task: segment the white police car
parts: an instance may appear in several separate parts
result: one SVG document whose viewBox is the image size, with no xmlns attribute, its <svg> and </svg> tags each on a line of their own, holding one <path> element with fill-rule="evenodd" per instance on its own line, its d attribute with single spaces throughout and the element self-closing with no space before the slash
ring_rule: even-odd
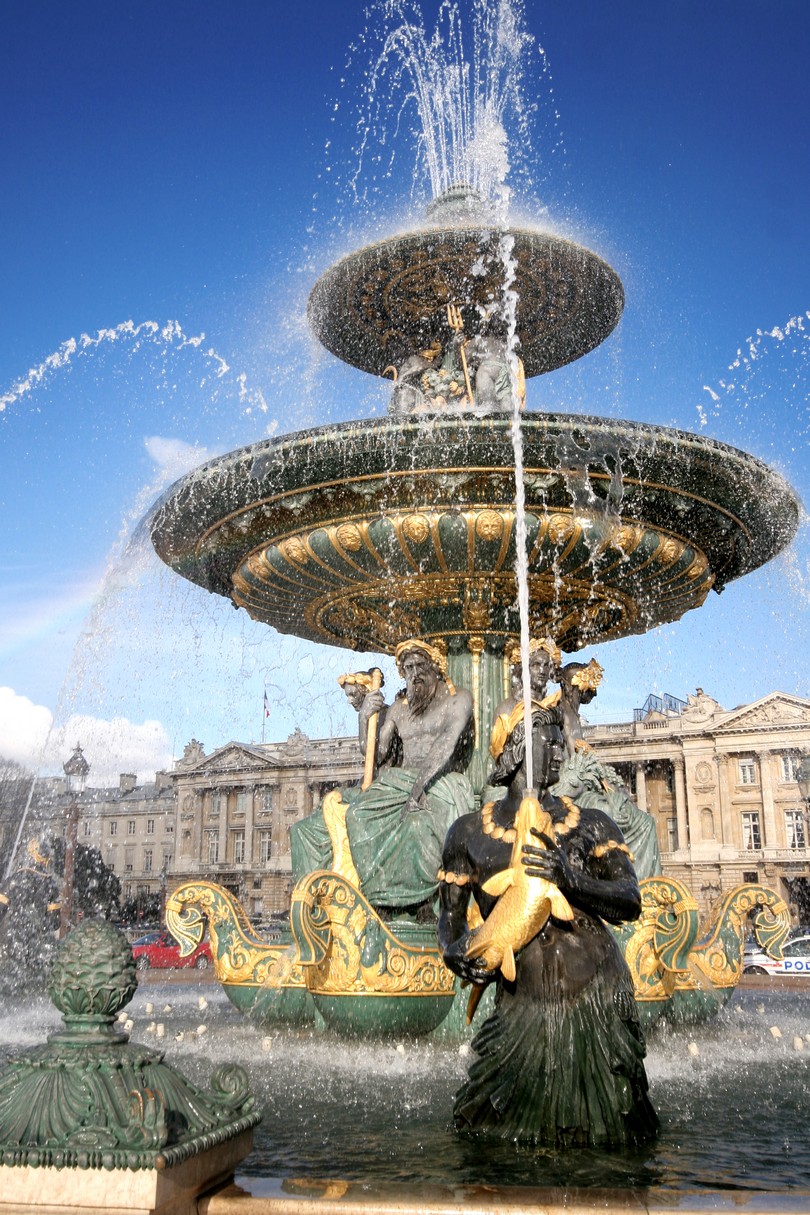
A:
<svg viewBox="0 0 810 1215">
<path fill-rule="evenodd" d="M 810 934 L 788 940 L 783 947 L 783 958 L 779 960 L 772 959 L 755 945 L 746 947 L 744 958 L 744 973 L 792 977 L 810 977 Z"/>
</svg>

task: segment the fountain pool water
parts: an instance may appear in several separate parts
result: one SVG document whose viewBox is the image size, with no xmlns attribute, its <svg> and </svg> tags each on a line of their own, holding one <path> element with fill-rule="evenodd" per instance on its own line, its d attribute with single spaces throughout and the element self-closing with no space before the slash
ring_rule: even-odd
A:
<svg viewBox="0 0 810 1215">
<path fill-rule="evenodd" d="M 445 1184 L 578 1189 L 656 1189 L 667 1194 L 713 1190 L 802 1192 L 810 1188 L 810 1148 L 803 1130 L 810 1099 L 810 1018 L 806 990 L 775 990 L 746 981 L 725 1011 L 710 1025 L 652 1036 L 648 1044 L 648 1074 L 662 1129 L 656 1143 L 637 1151 L 556 1153 L 490 1140 L 485 1144 L 455 1134 L 449 1116 L 453 1095 L 466 1071 L 466 1059 L 458 1048 L 427 1042 L 347 1043 L 323 1034 L 285 1032 L 268 1037 L 240 1016 L 218 990 L 207 983 L 148 983 L 140 988 L 127 1011 L 134 1021 L 133 1040 L 156 1045 L 147 1028 L 152 1021 L 164 1022 L 168 1057 L 188 1078 L 203 1083 L 212 1063 L 238 1059 L 249 1072 L 251 1087 L 264 1111 L 264 1120 L 254 1133 L 254 1153 L 240 1166 L 239 1182 L 259 1196 L 272 1178 L 274 1191 L 288 1192 L 338 1178 L 375 1187 L 405 1182 L 411 1190 Z M 60 1024 L 54 1007 L 8 1000 L 3 1003 L 0 1048 L 4 1058 L 37 1041 Z M 195 1042 L 188 1037 L 202 1021 L 209 1031 Z M 201 1013 L 197 1001 L 203 992 L 210 1007 Z M 796 1037 L 806 1041 L 801 1053 L 795 1046 Z"/>
</svg>

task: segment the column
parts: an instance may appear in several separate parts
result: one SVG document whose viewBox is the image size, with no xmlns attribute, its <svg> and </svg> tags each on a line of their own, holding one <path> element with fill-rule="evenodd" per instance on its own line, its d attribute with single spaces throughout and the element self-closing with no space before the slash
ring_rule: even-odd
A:
<svg viewBox="0 0 810 1215">
<path fill-rule="evenodd" d="M 757 755 L 760 773 L 760 782 L 762 801 L 763 824 L 762 843 L 764 848 L 774 848 L 778 846 L 776 826 L 773 786 L 770 765 L 772 753 L 767 751 L 759 751 Z"/>
<path fill-rule="evenodd" d="M 253 862 L 253 855 L 254 817 L 255 811 L 254 800 L 257 795 L 258 788 L 255 784 L 250 790 L 247 800 L 244 825 L 245 835 L 245 862 L 247 866 L 251 866 Z"/>
<path fill-rule="evenodd" d="M 640 762 L 635 764 L 635 769 L 636 803 L 641 810 L 648 812 L 646 777 L 646 772 L 644 764 Z"/>
<path fill-rule="evenodd" d="M 674 772 L 675 802 L 679 850 L 689 847 L 692 841 L 689 830 L 685 780 L 685 765 L 682 756 L 677 756 L 671 760 Z"/>
<path fill-rule="evenodd" d="M 728 778 L 729 780 L 730 757 L 726 754 L 719 754 L 715 756 L 718 778 L 718 805 L 720 822 L 719 827 L 719 838 L 722 845 L 731 844 L 739 849 L 738 836 L 736 825 L 731 820 Z"/>
<path fill-rule="evenodd" d="M 227 859 L 228 810 L 228 804 L 232 794 L 232 789 L 220 789 L 220 806 L 218 830 L 218 858 L 219 864 L 224 864 Z"/>
</svg>

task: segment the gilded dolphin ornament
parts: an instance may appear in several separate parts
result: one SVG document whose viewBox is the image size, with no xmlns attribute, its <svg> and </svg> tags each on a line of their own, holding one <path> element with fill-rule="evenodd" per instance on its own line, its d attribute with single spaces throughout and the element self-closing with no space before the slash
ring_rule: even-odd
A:
<svg viewBox="0 0 810 1215">
<path fill-rule="evenodd" d="M 483 890 L 498 899 L 489 915 L 474 932 L 466 951 L 467 959 L 481 959 L 486 971 L 494 972 L 500 970 L 504 978 L 512 983 L 516 977 L 515 955 L 536 936 L 551 915 L 560 920 L 569 921 L 575 916 L 572 908 L 557 886 L 546 879 L 528 874 L 521 860 L 524 846 L 542 846 L 534 831 L 554 836 L 551 817 L 535 796 L 528 795 L 523 798 L 515 818 L 515 834 L 509 867 L 496 874 L 484 884 Z M 471 993 L 471 1009 L 467 1012 L 470 1020 L 482 988 L 478 988 Z"/>
</svg>

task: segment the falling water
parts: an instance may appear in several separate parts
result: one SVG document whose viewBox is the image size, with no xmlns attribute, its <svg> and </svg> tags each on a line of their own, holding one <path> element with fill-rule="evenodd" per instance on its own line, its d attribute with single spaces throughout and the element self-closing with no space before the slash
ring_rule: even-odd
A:
<svg viewBox="0 0 810 1215">
<path fill-rule="evenodd" d="M 496 226 L 505 229 L 512 195 L 510 148 L 529 149 L 529 122 L 537 106 L 526 101 L 525 90 L 529 54 L 535 40 L 526 32 L 522 0 L 474 0 L 472 7 L 472 51 L 467 57 L 461 6 L 444 0 L 434 32 L 428 35 L 421 13 L 405 0 L 382 0 L 379 6 L 385 29 L 382 48 L 369 73 L 367 105 L 353 186 L 356 197 L 370 147 L 371 132 L 385 145 L 392 96 L 402 98 L 395 114 L 398 128 L 409 105 L 414 105 L 418 119 L 416 135 L 417 157 L 426 168 L 434 200 L 460 183 L 481 198 Z M 517 348 L 517 295 L 514 285 L 517 268 L 513 254 L 514 240 L 504 232 L 498 246 L 504 277 L 500 311 L 505 325 L 511 388 L 511 435 L 515 461 L 516 573 L 520 622 L 520 643 L 525 726 L 527 788 L 533 785 L 529 659 L 530 634 L 527 535 Z M 510 145 L 506 125 L 514 123 L 515 137 Z M 382 82 L 387 86 L 383 101 L 380 96 Z"/>
<path fill-rule="evenodd" d="M 213 367 L 214 378 L 221 379 L 230 371 L 230 367 L 213 347 L 203 348 L 205 333 L 194 336 L 186 335 L 178 321 L 170 320 L 163 324 L 150 320 L 136 324 L 130 319 L 115 326 L 102 328 L 93 336 L 83 332 L 78 338 L 72 337 L 61 344 L 57 350 L 33 367 L 0 396 L 0 412 L 30 394 L 56 372 L 67 367 L 76 359 L 93 353 L 103 346 L 128 341 L 132 343 L 131 349 L 134 353 L 145 342 L 170 346 L 178 350 L 186 348 L 198 349 L 204 357 Z M 248 390 L 245 376 L 238 376 L 240 400 L 265 412 L 267 408 L 260 392 Z M 204 377 L 201 387 L 207 382 Z"/>
</svg>

